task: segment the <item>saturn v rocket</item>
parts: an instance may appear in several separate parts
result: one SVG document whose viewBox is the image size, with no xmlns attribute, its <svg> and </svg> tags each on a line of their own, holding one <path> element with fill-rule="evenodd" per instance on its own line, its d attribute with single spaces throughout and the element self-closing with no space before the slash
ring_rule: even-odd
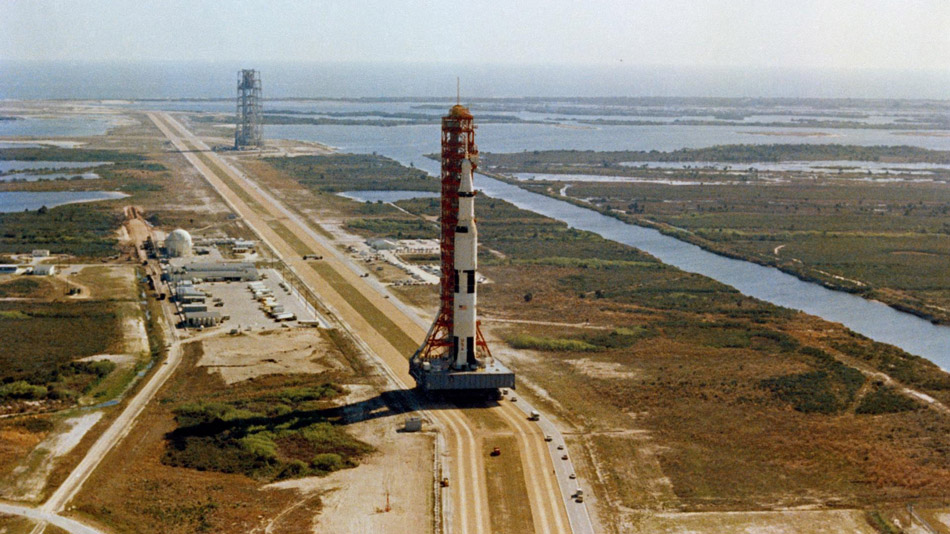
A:
<svg viewBox="0 0 950 534">
<path fill-rule="evenodd" d="M 514 387 L 514 374 L 492 358 L 477 321 L 477 228 L 474 207 L 477 192 L 474 188 L 473 175 L 478 163 L 478 151 L 474 141 L 474 118 L 465 107 L 456 104 L 442 120 L 441 225 L 440 248 L 441 271 L 440 282 L 440 310 L 423 344 L 410 359 L 410 372 L 423 390 L 481 390 Z"/>
</svg>

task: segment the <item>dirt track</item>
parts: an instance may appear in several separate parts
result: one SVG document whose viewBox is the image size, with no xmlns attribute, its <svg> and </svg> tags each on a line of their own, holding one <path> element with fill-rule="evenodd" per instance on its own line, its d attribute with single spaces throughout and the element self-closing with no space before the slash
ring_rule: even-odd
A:
<svg viewBox="0 0 950 534">
<path fill-rule="evenodd" d="M 301 252 L 293 246 L 325 256 L 321 268 L 325 274 L 328 268 L 347 285 L 359 292 L 363 305 L 375 307 L 415 343 L 422 343 L 426 331 L 404 309 L 396 305 L 367 283 L 310 229 L 270 196 L 246 180 L 167 114 L 149 113 L 150 118 L 232 207 L 305 283 L 319 293 L 329 308 L 383 360 L 400 383 L 409 389 L 414 382 L 409 375 L 405 355 L 373 324 L 343 295 L 338 292 L 340 280 L 328 280 L 303 260 Z M 464 412 L 450 405 L 430 412 L 444 431 L 450 454 L 448 471 L 451 482 L 448 492 L 451 505 L 449 523 L 453 532 L 485 532 L 491 529 L 490 506 L 481 444 L 482 438 Z M 556 482 L 553 476 L 553 463 L 544 446 L 543 437 L 515 408 L 504 405 L 491 410 L 505 421 L 513 435 L 518 439 L 528 503 L 535 521 L 534 530 L 539 533 L 571 531 Z M 275 222 L 277 227 L 283 226 L 299 242 L 292 245 L 272 227 Z"/>
</svg>

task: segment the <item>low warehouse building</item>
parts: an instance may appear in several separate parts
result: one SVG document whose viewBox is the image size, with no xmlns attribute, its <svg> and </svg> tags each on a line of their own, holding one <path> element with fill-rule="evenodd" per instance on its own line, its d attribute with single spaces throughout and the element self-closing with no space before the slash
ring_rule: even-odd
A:
<svg viewBox="0 0 950 534">
<path fill-rule="evenodd" d="M 56 271 L 56 266 L 48 264 L 42 264 L 33 266 L 33 274 L 39 276 L 50 276 L 55 275 Z"/>
<path fill-rule="evenodd" d="M 206 263 L 193 263 L 184 265 L 176 269 L 169 276 L 174 281 L 204 281 L 208 282 L 221 281 L 256 281 L 260 279 L 260 275 L 253 263 L 243 262 L 210 262 Z"/>
<path fill-rule="evenodd" d="M 183 304 L 201 303 L 205 302 L 207 295 L 193 286 L 187 285 L 177 286 L 175 293 L 176 299 Z"/>
<path fill-rule="evenodd" d="M 221 323 L 225 319 L 219 312 L 208 312 L 188 312 L 184 314 L 184 322 L 187 327 L 206 327 L 215 326 Z"/>
</svg>

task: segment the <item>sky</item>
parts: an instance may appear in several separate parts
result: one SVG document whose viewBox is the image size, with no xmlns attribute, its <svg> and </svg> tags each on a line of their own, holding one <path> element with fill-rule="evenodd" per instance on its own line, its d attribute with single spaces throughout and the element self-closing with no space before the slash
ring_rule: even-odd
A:
<svg viewBox="0 0 950 534">
<path fill-rule="evenodd" d="M 114 0 L 0 0 L 0 60 L 132 61 L 161 60 L 523 64 L 538 65 L 597 65 L 849 69 L 950 70 L 950 0 L 611 0 L 474 0 L 468 1 L 378 0 L 302 1 Z"/>
</svg>

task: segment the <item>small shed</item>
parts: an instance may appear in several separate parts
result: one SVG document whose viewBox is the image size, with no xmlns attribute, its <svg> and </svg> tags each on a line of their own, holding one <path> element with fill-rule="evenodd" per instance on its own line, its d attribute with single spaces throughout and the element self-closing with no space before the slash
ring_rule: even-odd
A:
<svg viewBox="0 0 950 534">
<path fill-rule="evenodd" d="M 51 264 L 41 264 L 33 266 L 33 274 L 39 276 L 50 276 L 55 275 L 56 271 L 56 266 Z"/>
</svg>

